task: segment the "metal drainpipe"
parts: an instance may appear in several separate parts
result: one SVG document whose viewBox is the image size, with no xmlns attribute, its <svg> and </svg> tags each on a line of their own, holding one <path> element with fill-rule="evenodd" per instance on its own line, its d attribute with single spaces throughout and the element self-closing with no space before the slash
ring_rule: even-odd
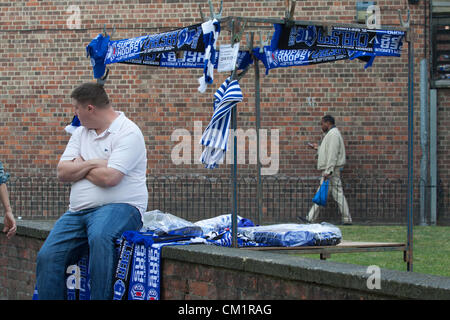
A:
<svg viewBox="0 0 450 320">
<path fill-rule="evenodd" d="M 414 46 L 411 35 L 411 28 L 408 33 L 408 73 L 408 182 L 407 211 L 407 271 L 413 272 L 413 198 L 413 172 L 414 174 L 413 166 L 414 144 L 414 78 Z"/>
<path fill-rule="evenodd" d="M 430 182 L 431 186 L 430 203 L 430 225 L 436 225 L 437 221 L 437 90 L 433 88 L 430 92 Z"/>
<path fill-rule="evenodd" d="M 420 166 L 420 215 L 419 224 L 423 226 L 423 225 L 427 225 L 426 220 L 426 213 L 428 194 L 427 196 L 428 176 L 428 114 L 428 99 L 427 95 L 428 89 L 428 78 L 427 63 L 426 59 L 422 59 L 420 65 L 420 127 L 420 136 L 421 142 L 422 156 Z"/>
</svg>

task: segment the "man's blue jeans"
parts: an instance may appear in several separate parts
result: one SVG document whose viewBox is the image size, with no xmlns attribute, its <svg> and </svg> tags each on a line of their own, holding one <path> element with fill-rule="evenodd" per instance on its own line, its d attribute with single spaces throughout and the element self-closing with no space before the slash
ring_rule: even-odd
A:
<svg viewBox="0 0 450 320">
<path fill-rule="evenodd" d="M 91 282 L 91 300 L 107 300 L 112 298 L 113 279 L 118 259 L 115 247 L 115 240 L 120 237 L 125 230 L 138 230 L 142 227 L 141 214 L 136 208 L 128 204 L 120 203 L 118 204 L 110 204 L 95 208 L 74 212 L 68 211 L 58 219 L 39 252 L 37 258 L 37 268 L 36 277 L 38 294 L 40 300 L 48 299 L 53 300 L 66 299 L 66 270 L 68 266 L 76 263 L 82 255 L 89 251 L 89 270 Z"/>
</svg>

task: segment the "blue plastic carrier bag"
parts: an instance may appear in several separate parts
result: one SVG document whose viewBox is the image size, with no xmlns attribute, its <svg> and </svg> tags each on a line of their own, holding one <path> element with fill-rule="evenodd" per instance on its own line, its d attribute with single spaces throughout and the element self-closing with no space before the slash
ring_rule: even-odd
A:
<svg viewBox="0 0 450 320">
<path fill-rule="evenodd" d="M 326 206 L 327 201 L 329 184 L 329 180 L 324 180 L 319 189 L 312 200 L 312 201 L 318 205 L 322 206 Z"/>
</svg>

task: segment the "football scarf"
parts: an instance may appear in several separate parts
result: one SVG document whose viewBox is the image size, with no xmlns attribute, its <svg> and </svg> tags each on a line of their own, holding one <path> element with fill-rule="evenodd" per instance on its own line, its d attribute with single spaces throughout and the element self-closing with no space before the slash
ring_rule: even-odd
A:
<svg viewBox="0 0 450 320">
<path fill-rule="evenodd" d="M 271 43 L 272 50 L 279 49 L 289 50 L 296 49 L 318 49 L 325 48 L 344 49 L 369 52 L 379 55 L 395 55 L 399 56 L 403 42 L 405 32 L 401 31 L 341 27 L 333 26 L 329 26 L 327 30 L 325 26 L 305 25 L 299 25 L 289 26 L 281 24 L 274 24 L 275 31 Z"/>
<path fill-rule="evenodd" d="M 206 46 L 205 50 L 204 63 L 204 69 L 203 76 L 198 79 L 199 84 L 198 91 L 204 93 L 208 84 L 212 84 L 213 80 L 213 76 L 215 60 L 216 56 L 216 41 L 219 35 L 220 31 L 220 23 L 216 19 L 205 22 L 201 25 L 203 33 L 203 40 Z"/>
<path fill-rule="evenodd" d="M 187 245 L 192 242 L 188 240 L 177 241 L 171 237 L 166 243 L 163 237 L 156 237 L 151 233 L 144 233 L 136 231 L 127 231 L 123 233 L 121 240 L 121 252 L 118 263 L 114 284 L 114 291 L 113 300 L 160 300 L 161 251 L 162 247 L 172 245 Z M 184 239 L 187 237 L 180 237 Z"/>
<path fill-rule="evenodd" d="M 124 64 L 130 64 L 152 66 L 156 67 L 179 68 L 204 68 L 205 64 L 205 55 L 203 52 L 185 51 L 178 55 L 176 52 L 157 53 L 145 56 L 143 59 L 132 59 L 121 62 Z M 239 51 L 237 61 L 238 69 L 242 70 L 254 62 L 249 51 Z M 220 54 L 220 50 L 216 50 L 215 57 L 210 60 L 214 61 L 214 69 L 218 69 L 218 59 Z"/>
<path fill-rule="evenodd" d="M 253 53 L 258 60 L 262 61 L 266 69 L 266 74 L 272 69 L 276 68 L 309 65 L 330 62 L 347 59 L 351 60 L 358 59 L 366 62 L 364 68 L 371 67 L 376 56 L 400 56 L 405 32 L 401 31 L 366 29 L 361 29 L 338 27 L 329 27 L 327 31 L 324 26 L 307 25 L 301 26 L 293 26 L 289 27 L 285 25 L 274 24 L 275 31 L 272 38 L 270 46 L 266 46 L 261 50 L 257 48 L 253 50 Z"/>
<path fill-rule="evenodd" d="M 74 134 L 73 133 L 81 124 L 78 117 L 75 114 L 72 119 L 71 124 L 67 125 L 64 130 L 68 133 L 70 134 Z"/>
<path fill-rule="evenodd" d="M 167 32 L 111 41 L 109 36 L 104 37 L 101 33 L 94 39 L 89 44 L 86 48 L 87 56 L 91 58 L 91 62 L 95 78 L 100 78 L 105 74 L 106 65 L 114 63 L 126 63 L 155 65 L 154 57 L 162 53 L 183 51 L 204 53 L 206 59 L 212 63 L 209 54 L 214 58 L 215 42 L 220 31 L 220 24 L 216 21 L 209 21 L 203 24 L 198 24 L 183 28 Z M 206 65 L 206 82 L 211 76 L 210 65 Z M 212 36 L 209 32 L 212 25 L 214 29 Z"/>
<path fill-rule="evenodd" d="M 205 52 L 205 46 L 203 39 L 202 28 L 200 24 L 199 24 L 167 32 L 126 39 L 117 40 L 108 42 L 105 54 L 104 62 L 106 65 L 114 63 L 123 62 L 127 60 L 143 58 L 149 55 L 156 53 L 175 51 L 188 51 Z"/>
<path fill-rule="evenodd" d="M 243 101 L 243 96 L 238 81 L 236 80 L 231 81 L 229 76 L 215 93 L 214 112 L 211 120 L 204 132 L 201 139 L 200 144 L 206 147 L 202 153 L 200 161 L 204 164 L 206 168 L 212 169 L 218 166 L 219 161 L 221 160 L 226 152 L 230 128 L 231 114 L 232 108 L 239 102 Z"/>
</svg>

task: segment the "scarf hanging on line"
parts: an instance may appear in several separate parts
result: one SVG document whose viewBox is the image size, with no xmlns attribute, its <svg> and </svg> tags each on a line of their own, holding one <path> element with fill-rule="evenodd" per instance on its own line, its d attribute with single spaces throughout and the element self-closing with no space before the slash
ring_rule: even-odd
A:
<svg viewBox="0 0 450 320">
<path fill-rule="evenodd" d="M 198 79 L 199 83 L 198 92 L 204 93 L 208 84 L 213 84 L 213 77 L 214 67 L 216 55 L 216 41 L 219 35 L 220 31 L 220 24 L 215 18 L 214 20 L 210 20 L 202 24 L 203 38 L 205 45 L 204 68 L 204 72 L 203 76 Z"/>
<path fill-rule="evenodd" d="M 364 69 L 372 66 L 375 57 L 380 56 L 400 56 L 405 35 L 404 31 L 364 29 L 329 26 L 327 31 L 322 25 L 304 25 L 288 26 L 280 24 L 274 24 L 275 31 L 272 38 L 269 46 L 265 46 L 260 50 L 256 48 L 252 52 L 258 60 L 262 61 L 266 68 L 266 75 L 270 69 L 284 67 L 303 66 L 321 63 L 333 62 L 339 60 L 352 60 L 357 59 L 366 62 Z"/>
<path fill-rule="evenodd" d="M 215 94 L 214 109 L 214 113 L 210 122 L 203 134 L 200 143 L 206 147 L 201 156 L 200 161 L 204 164 L 206 168 L 212 169 L 218 166 L 218 162 L 222 159 L 227 149 L 227 147 L 231 117 L 231 110 L 237 103 L 242 101 L 243 97 L 241 89 L 237 80 L 231 81 L 230 77 L 228 77 Z"/>
</svg>

